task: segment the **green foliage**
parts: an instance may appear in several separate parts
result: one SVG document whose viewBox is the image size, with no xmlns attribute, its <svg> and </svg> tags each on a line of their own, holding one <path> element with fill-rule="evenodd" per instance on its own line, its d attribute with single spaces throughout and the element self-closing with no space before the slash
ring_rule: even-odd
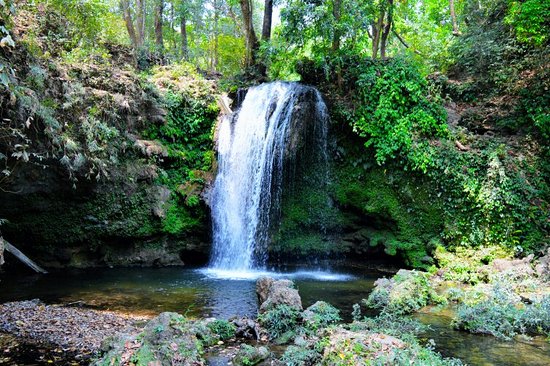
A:
<svg viewBox="0 0 550 366">
<path fill-rule="evenodd" d="M 223 341 L 233 338 L 235 336 L 236 328 L 233 324 L 225 320 L 218 320 L 218 319 L 208 323 L 207 327 L 215 334 L 218 335 L 219 339 Z"/>
<path fill-rule="evenodd" d="M 171 234 L 179 234 L 189 232 L 202 226 L 202 217 L 196 214 L 196 212 L 187 207 L 176 198 L 171 200 L 168 204 L 165 217 L 162 222 L 163 228 L 164 231 Z"/>
<path fill-rule="evenodd" d="M 288 332 L 295 333 L 299 328 L 301 321 L 301 314 L 299 310 L 294 307 L 289 306 L 285 304 L 281 304 L 270 310 L 263 313 L 258 316 L 258 320 L 262 326 L 266 329 L 271 339 L 276 339 Z"/>
<path fill-rule="evenodd" d="M 450 281 L 456 281 L 475 285 L 481 282 L 487 282 L 489 278 L 489 274 L 482 269 L 483 266 L 490 264 L 496 259 L 508 258 L 512 257 L 510 251 L 497 246 L 490 246 L 488 247 L 478 247 L 474 249 L 470 248 L 458 247 L 452 252 L 447 251 L 442 247 L 437 247 L 434 253 L 435 258 L 439 268 L 443 269 L 443 279 Z"/>
<path fill-rule="evenodd" d="M 371 247 L 382 246 L 387 254 L 400 256 L 411 266 L 417 268 L 427 268 L 429 264 L 425 259 L 433 246 L 440 238 L 440 234 L 444 227 L 444 212 L 433 191 L 433 186 L 426 180 L 408 173 L 400 171 L 398 167 L 393 166 L 389 169 L 373 166 L 374 162 L 364 155 L 362 151 L 347 150 L 342 147 L 341 151 L 344 155 L 345 165 L 337 168 L 338 181 L 334 186 L 335 201 L 341 206 L 370 218 L 369 223 L 372 228 L 366 232 L 368 243 Z M 355 218 L 347 214 L 347 220 L 352 223 L 360 222 L 360 218 Z"/>
<path fill-rule="evenodd" d="M 213 164 L 212 139 L 211 133 L 218 114 L 218 108 L 215 102 L 214 89 L 213 85 L 199 76 L 191 65 L 185 63 L 166 67 L 155 68 L 150 79 L 160 89 L 164 106 L 168 112 L 165 123 L 160 126 L 151 124 L 148 129 L 147 134 L 150 139 L 158 141 L 167 149 L 167 158 L 157 157 L 158 164 L 163 168 L 157 181 L 178 193 L 173 195 L 168 205 L 166 216 L 163 221 L 163 230 L 172 234 L 188 232 L 201 226 L 204 215 L 198 196 Z"/>
<path fill-rule="evenodd" d="M 385 62 L 357 66 L 357 87 L 359 108 L 356 113 L 357 120 L 353 123 L 354 130 L 360 135 L 367 138 L 365 145 L 374 147 L 377 164 L 384 164 L 388 159 L 399 158 L 407 167 L 425 172 L 432 167 L 435 150 L 430 143 L 431 138 L 443 137 L 447 135 L 446 115 L 442 107 L 430 97 L 427 83 L 413 63 L 406 59 L 397 58 Z"/>
<path fill-rule="evenodd" d="M 428 278 L 428 274 L 422 272 L 401 270 L 390 280 L 384 278 L 377 281 L 376 286 L 369 296 L 364 302 L 369 307 L 378 309 L 384 312 L 398 314 L 407 314 L 418 310 L 427 305 L 441 303 L 446 300 L 438 295 L 433 288 Z"/>
<path fill-rule="evenodd" d="M 304 327 L 308 330 L 315 332 L 319 329 L 325 328 L 331 325 L 335 324 L 341 320 L 339 313 L 341 312 L 338 309 L 327 303 L 322 301 L 319 301 L 314 304 L 306 309 L 303 314 Z"/>
<path fill-rule="evenodd" d="M 321 357 L 320 353 L 313 349 L 308 349 L 308 348 L 291 345 L 286 348 L 286 349 L 282 357 L 281 356 L 281 361 L 287 366 L 294 366 L 317 365 Z"/>
<path fill-rule="evenodd" d="M 542 46 L 548 42 L 550 33 L 550 24 L 547 22 L 550 17 L 550 2 L 543 0 L 528 0 L 523 2 L 517 1 L 510 1 L 509 13 L 505 20 L 515 29 L 517 37 L 520 41 L 533 44 L 537 46 Z"/>
<path fill-rule="evenodd" d="M 504 284 L 500 283 L 495 285 L 489 298 L 472 302 L 461 304 L 458 309 L 456 317 L 454 321 L 455 327 L 477 333 L 490 334 L 497 337 L 505 339 L 511 339 L 517 334 L 541 334 L 550 335 L 550 295 L 540 297 L 531 304 L 527 304 L 521 303 L 518 295 L 514 293 L 513 288 L 508 284 Z"/>
<path fill-rule="evenodd" d="M 412 318 L 401 314 L 387 312 L 383 312 L 379 315 L 374 317 L 364 317 L 361 321 L 356 321 L 349 325 L 350 330 L 355 331 L 366 331 L 391 335 L 400 338 L 410 338 L 411 336 L 415 336 L 425 331 L 427 326 Z"/>
</svg>

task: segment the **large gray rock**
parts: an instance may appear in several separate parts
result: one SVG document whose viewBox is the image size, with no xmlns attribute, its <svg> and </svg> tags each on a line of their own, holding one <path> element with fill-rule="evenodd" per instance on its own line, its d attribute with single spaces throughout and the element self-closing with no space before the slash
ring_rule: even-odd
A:
<svg viewBox="0 0 550 366">
<path fill-rule="evenodd" d="M 297 289 L 293 289 L 294 283 L 289 280 L 279 280 L 275 281 L 273 278 L 263 277 L 257 280 L 256 289 L 260 305 L 260 312 L 263 313 L 279 305 L 287 305 L 295 308 L 301 311 L 303 309 L 301 299 Z"/>
</svg>

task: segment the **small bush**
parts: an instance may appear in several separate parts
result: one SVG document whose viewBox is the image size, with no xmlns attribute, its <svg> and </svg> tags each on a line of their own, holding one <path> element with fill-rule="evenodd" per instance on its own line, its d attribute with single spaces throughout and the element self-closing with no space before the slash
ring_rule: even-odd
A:
<svg viewBox="0 0 550 366">
<path fill-rule="evenodd" d="M 463 304 L 459 306 L 454 323 L 456 328 L 465 330 L 475 333 L 489 334 L 499 338 L 508 339 L 512 338 L 517 334 L 550 334 L 550 296 L 545 296 L 530 304 L 525 304 L 520 301 L 519 297 L 513 291 L 511 287 L 498 284 L 494 287 L 492 296 L 488 299 L 484 301 Z"/>
<path fill-rule="evenodd" d="M 324 328 L 341 320 L 338 309 L 327 303 L 322 301 L 319 301 L 314 304 L 305 310 L 303 314 L 304 322 L 305 326 L 308 330 L 315 331 L 319 329 Z"/>
<path fill-rule="evenodd" d="M 288 332 L 295 332 L 300 325 L 301 319 L 301 313 L 296 308 L 283 304 L 257 316 L 260 323 L 267 331 L 271 339 L 276 339 Z"/>
<path fill-rule="evenodd" d="M 215 321 L 208 323 L 207 327 L 222 340 L 227 340 L 235 336 L 236 328 L 234 325 L 225 320 L 215 320 Z"/>
<path fill-rule="evenodd" d="M 321 357 L 320 353 L 319 353 L 314 350 L 302 347 L 294 346 L 290 345 L 286 350 L 281 359 L 282 362 L 287 366 L 301 366 L 316 365 Z"/>
<path fill-rule="evenodd" d="M 396 314 L 384 312 L 378 316 L 370 318 L 366 317 L 361 321 L 350 324 L 349 328 L 353 331 L 363 331 L 367 330 L 371 332 L 381 333 L 391 335 L 400 338 L 404 336 L 414 336 L 426 330 L 426 326 L 414 319 Z"/>
<path fill-rule="evenodd" d="M 385 312 L 399 314 L 406 314 L 414 312 L 427 305 L 441 303 L 446 300 L 438 295 L 432 287 L 428 279 L 428 274 L 423 272 L 401 270 L 391 279 L 380 279 L 376 282 L 376 286 L 369 296 L 364 302 L 369 307 L 381 310 Z"/>
</svg>

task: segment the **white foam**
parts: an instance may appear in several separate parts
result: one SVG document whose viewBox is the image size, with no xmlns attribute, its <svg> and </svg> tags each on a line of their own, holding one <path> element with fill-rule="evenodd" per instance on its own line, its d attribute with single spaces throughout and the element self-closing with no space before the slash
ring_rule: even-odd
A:
<svg viewBox="0 0 550 366">
<path fill-rule="evenodd" d="M 355 279 L 354 276 L 347 274 L 336 273 L 328 271 L 317 270 L 311 271 L 303 270 L 287 273 L 263 270 L 227 270 L 212 268 L 204 268 L 197 271 L 209 278 L 217 279 L 238 280 L 256 280 L 261 277 L 265 276 L 280 279 L 284 278 L 295 279 L 310 279 L 322 281 L 349 281 Z"/>
</svg>

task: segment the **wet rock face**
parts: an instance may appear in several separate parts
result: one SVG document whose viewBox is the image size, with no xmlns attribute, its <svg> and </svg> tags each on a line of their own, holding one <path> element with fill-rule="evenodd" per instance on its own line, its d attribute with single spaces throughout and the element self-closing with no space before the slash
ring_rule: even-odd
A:
<svg viewBox="0 0 550 366">
<path fill-rule="evenodd" d="M 274 308 L 279 305 L 287 305 L 295 308 L 301 311 L 303 309 L 300 295 L 297 290 L 293 288 L 294 284 L 291 280 L 281 280 L 275 281 L 274 279 L 267 277 L 263 277 L 258 280 L 256 286 L 258 298 L 260 302 L 260 312 L 262 313 Z"/>
</svg>

